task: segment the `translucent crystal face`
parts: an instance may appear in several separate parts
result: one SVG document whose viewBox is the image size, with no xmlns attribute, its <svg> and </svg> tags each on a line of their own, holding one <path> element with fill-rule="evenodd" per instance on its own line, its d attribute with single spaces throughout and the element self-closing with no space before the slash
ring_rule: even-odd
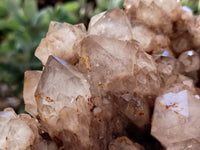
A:
<svg viewBox="0 0 200 150">
<path fill-rule="evenodd" d="M 121 40 L 132 40 L 131 27 L 130 22 L 129 22 L 127 17 L 123 11 L 117 8 L 116 8 L 100 14 L 91 18 L 90 25 L 88 31 L 89 34 L 92 35 L 105 35 L 103 36 L 108 37 L 115 38 Z"/>
<path fill-rule="evenodd" d="M 53 55 L 62 59 L 68 62 L 73 64 L 74 63 L 77 61 L 79 45 L 78 44 L 83 38 L 84 37 L 84 33 L 81 28 L 77 26 L 73 26 L 69 24 L 65 23 L 51 22 L 49 28 L 46 38 L 42 39 L 40 44 L 36 50 L 35 55 L 40 59 L 44 66 L 46 63 L 49 55 Z"/>
<path fill-rule="evenodd" d="M 83 147 L 87 147 L 89 138 L 89 126 L 90 118 L 89 98 L 91 97 L 89 89 L 89 85 L 86 80 L 81 73 L 77 72 L 75 68 L 62 60 L 52 56 L 50 56 L 48 60 L 38 85 L 35 95 L 38 107 L 38 113 L 40 118 L 48 128 L 46 129 L 53 137 L 55 133 L 50 133 L 54 130 L 58 132 L 64 131 L 68 132 L 68 136 L 75 134 L 80 141 Z M 62 84 L 59 83 L 62 82 Z"/>
<path fill-rule="evenodd" d="M 131 140 L 124 136 L 122 137 L 120 137 L 112 141 L 109 145 L 109 150 L 144 150 L 144 148 L 138 144 L 137 143 L 133 143 Z"/>
<path fill-rule="evenodd" d="M 178 84 L 171 88 L 165 91 L 163 95 L 158 97 L 156 100 L 154 111 L 153 118 L 151 133 L 157 138 L 167 147 L 169 147 L 174 144 L 183 141 L 189 140 L 193 138 L 197 138 L 200 136 L 198 132 L 194 133 L 195 129 L 199 128 L 199 127 L 198 123 L 193 121 L 198 118 L 196 114 L 198 110 L 199 111 L 198 107 L 200 106 L 200 101 L 195 97 L 199 97 L 192 94 L 195 92 L 191 89 L 188 89 L 182 85 Z M 193 129 L 191 129 L 191 126 L 193 126 Z"/>
<path fill-rule="evenodd" d="M 182 149 L 189 150 L 194 150 L 198 149 L 200 145 L 199 141 L 198 141 L 194 139 L 190 139 L 192 140 L 185 141 L 178 143 L 174 144 L 171 146 L 167 147 L 167 150 L 178 150 Z"/>
<path fill-rule="evenodd" d="M 38 112 L 37 111 L 37 104 L 35 100 L 35 91 L 37 87 L 40 77 L 42 73 L 42 71 L 26 71 L 25 74 L 24 89 L 23 94 L 25 105 L 26 103 L 25 110 L 33 116 L 37 116 Z"/>
</svg>

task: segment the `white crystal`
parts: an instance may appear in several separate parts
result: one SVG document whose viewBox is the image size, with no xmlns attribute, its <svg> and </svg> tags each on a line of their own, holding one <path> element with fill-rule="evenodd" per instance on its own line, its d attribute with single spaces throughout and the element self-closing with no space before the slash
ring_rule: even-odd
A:
<svg viewBox="0 0 200 150">
<path fill-rule="evenodd" d="M 194 96 L 196 95 L 193 87 L 190 87 L 190 89 L 186 86 L 182 84 L 174 84 L 167 90 L 165 90 L 164 94 L 156 99 L 152 123 L 151 134 L 157 138 L 161 143 L 167 147 L 168 147 L 172 144 L 179 143 L 179 142 L 191 139 L 198 139 L 199 136 L 200 138 L 200 132 L 197 130 L 200 126 L 197 120 L 198 116 L 200 112 L 199 108 L 200 106 L 200 101 Z"/>
<path fill-rule="evenodd" d="M 70 63 L 75 63 L 78 59 L 78 55 L 79 43 L 83 38 L 85 35 L 81 30 L 81 29 L 75 26 L 65 23 L 51 22 L 49 28 L 46 38 L 42 39 L 40 44 L 36 50 L 35 53 L 36 57 L 38 57 L 44 65 L 45 65 L 49 55 L 53 55 L 66 61 Z"/>
<path fill-rule="evenodd" d="M 96 16 L 92 17 L 91 22 L 89 27 L 88 32 L 90 35 L 103 35 L 106 37 L 115 38 L 121 40 L 132 40 L 131 27 L 130 23 L 128 19 L 123 11 L 117 8 L 104 12 Z"/>
<path fill-rule="evenodd" d="M 164 95 L 163 94 L 163 98 L 160 102 L 161 104 L 166 106 L 170 108 L 169 109 L 174 111 L 180 114 L 186 116 L 184 117 L 188 117 L 189 116 L 188 103 L 187 94 L 187 90 L 184 90 L 180 92 L 175 94 L 173 93 L 168 93 Z"/>
<path fill-rule="evenodd" d="M 29 149 L 32 144 L 33 146 L 35 137 L 33 132 L 31 129 L 25 122 L 18 118 L 14 111 L 11 109 L 7 109 L 3 111 L 5 112 L 1 112 L 0 119 L 0 149 L 5 150 L 20 150 L 18 149 L 24 150 Z"/>
</svg>

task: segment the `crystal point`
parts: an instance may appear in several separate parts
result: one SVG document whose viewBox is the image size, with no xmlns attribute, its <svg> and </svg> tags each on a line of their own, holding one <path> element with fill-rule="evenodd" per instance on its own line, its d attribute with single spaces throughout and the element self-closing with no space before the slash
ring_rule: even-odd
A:
<svg viewBox="0 0 200 150">
<path fill-rule="evenodd" d="M 93 17 L 91 20 L 90 25 L 88 31 L 90 35 L 103 35 L 106 37 L 115 38 L 121 40 L 132 40 L 131 27 L 130 23 L 127 17 L 123 11 L 118 8 L 116 8 L 105 12 Z"/>
<path fill-rule="evenodd" d="M 65 23 L 51 22 L 49 28 L 46 38 L 42 39 L 41 42 L 35 52 L 36 57 L 38 57 L 44 65 L 45 65 L 49 55 L 53 55 L 62 59 L 68 62 L 73 64 L 74 63 L 78 60 L 78 51 L 79 43 L 83 38 L 85 34 L 81 31 L 81 29 L 76 26 L 75 26 Z"/>
</svg>

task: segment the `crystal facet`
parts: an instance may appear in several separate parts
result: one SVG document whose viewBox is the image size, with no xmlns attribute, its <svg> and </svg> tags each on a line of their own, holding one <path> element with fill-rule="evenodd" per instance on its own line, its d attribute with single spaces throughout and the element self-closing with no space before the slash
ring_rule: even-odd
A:
<svg viewBox="0 0 200 150">
<path fill-rule="evenodd" d="M 80 28 L 75 25 L 75 26 L 65 23 L 51 22 L 50 25 L 49 30 L 47 34 L 46 38 L 42 39 L 40 44 L 36 50 L 35 55 L 40 59 L 43 64 L 44 65 L 45 65 L 49 55 L 53 55 L 62 59 L 70 63 L 75 63 L 78 59 L 78 51 L 79 43 L 83 38 L 85 34 L 84 34 Z"/>
</svg>

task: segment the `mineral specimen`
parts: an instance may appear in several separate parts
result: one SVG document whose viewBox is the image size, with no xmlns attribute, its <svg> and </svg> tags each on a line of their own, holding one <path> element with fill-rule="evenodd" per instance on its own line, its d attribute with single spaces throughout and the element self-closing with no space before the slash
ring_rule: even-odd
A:
<svg viewBox="0 0 200 150">
<path fill-rule="evenodd" d="M 0 149 L 10 150 L 27 150 L 123 150 L 199 150 L 200 124 L 199 126 L 200 102 L 199 76 L 200 70 L 200 33 L 200 16 L 194 16 L 188 8 L 182 7 L 178 0 L 125 0 L 122 10 L 117 8 L 106 11 L 92 17 L 87 31 L 83 24 L 72 25 L 65 23 L 51 22 L 47 36 L 43 39 L 36 50 L 35 54 L 41 61 L 44 67 L 42 71 L 26 71 L 25 76 L 24 90 L 25 110 L 31 115 L 25 114 L 16 115 L 10 108 L 0 113 Z"/>
</svg>

